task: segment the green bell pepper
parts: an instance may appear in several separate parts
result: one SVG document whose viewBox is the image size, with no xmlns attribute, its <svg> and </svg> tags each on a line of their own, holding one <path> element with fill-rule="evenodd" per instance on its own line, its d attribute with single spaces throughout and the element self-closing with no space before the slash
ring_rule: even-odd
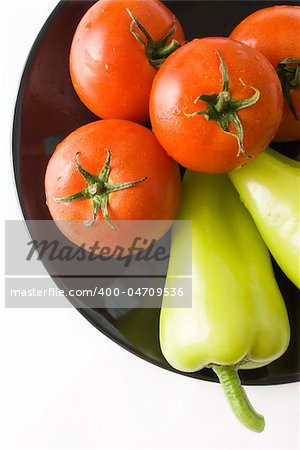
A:
<svg viewBox="0 0 300 450">
<path fill-rule="evenodd" d="M 174 298 L 164 296 L 160 318 L 160 343 L 163 355 L 174 368 L 186 372 L 194 372 L 206 367 L 213 368 L 224 388 L 228 400 L 237 418 L 250 429 L 259 432 L 264 429 L 264 418 L 254 411 L 239 380 L 238 370 L 261 367 L 280 357 L 288 347 L 290 335 L 289 322 L 284 302 L 275 280 L 268 251 L 250 215 L 240 200 L 237 193 L 226 175 L 211 175 L 188 172 L 185 175 L 182 187 L 182 205 L 178 219 L 183 220 L 192 220 L 192 306 L 174 307 Z M 172 236 L 170 260 L 166 284 L 167 289 L 174 286 L 178 262 L 183 257 L 184 235 L 180 230 Z"/>
<path fill-rule="evenodd" d="M 292 282 L 300 289 L 300 228 L 299 224 L 300 212 L 300 163 L 284 156 L 269 148 L 243 168 L 231 172 L 229 176 L 240 195 L 241 199 L 251 214 L 261 235 L 277 263 Z"/>
</svg>

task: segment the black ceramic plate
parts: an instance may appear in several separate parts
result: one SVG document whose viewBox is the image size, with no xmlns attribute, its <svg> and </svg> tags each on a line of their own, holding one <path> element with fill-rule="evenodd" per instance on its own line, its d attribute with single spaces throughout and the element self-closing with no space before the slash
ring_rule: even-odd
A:
<svg viewBox="0 0 300 450">
<path fill-rule="evenodd" d="M 13 135 L 13 158 L 16 183 L 24 218 L 28 220 L 49 220 L 50 218 L 45 202 L 43 182 L 47 162 L 57 143 L 76 128 L 94 120 L 98 119 L 81 104 L 72 87 L 68 71 L 68 55 L 73 34 L 83 14 L 95 2 L 85 1 L 63 1 L 59 3 L 41 30 L 30 53 L 22 78 L 15 111 Z M 164 359 L 159 348 L 158 333 L 159 309 L 79 309 L 83 316 L 102 332 L 120 345 L 146 360 L 169 370 L 173 370 Z M 179 18 L 186 32 L 187 39 L 212 35 L 220 35 L 227 36 L 236 24 L 255 10 L 281 2 L 251 1 L 168 1 L 167 5 Z M 300 371 L 299 352 L 299 292 L 286 278 L 274 263 L 276 276 L 287 305 L 292 331 L 292 339 L 288 350 L 283 357 L 264 368 L 240 372 L 243 384 L 269 384 L 284 383 L 299 380 Z M 280 150 L 295 158 L 300 159 L 300 149 L 298 144 L 281 146 Z M 215 381 L 215 377 L 209 369 L 186 375 L 201 379 Z M 59 287 L 70 288 L 66 279 L 57 277 L 55 280 Z"/>
</svg>

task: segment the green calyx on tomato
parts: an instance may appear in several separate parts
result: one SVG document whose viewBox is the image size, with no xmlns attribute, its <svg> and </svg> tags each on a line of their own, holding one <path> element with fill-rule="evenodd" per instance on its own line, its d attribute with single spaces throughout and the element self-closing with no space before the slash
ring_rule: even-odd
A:
<svg viewBox="0 0 300 450">
<path fill-rule="evenodd" d="M 158 70 L 164 62 L 166 58 L 182 45 L 178 41 L 174 39 L 168 44 L 168 42 L 175 32 L 176 30 L 176 19 L 174 15 L 174 17 L 172 26 L 168 32 L 163 38 L 158 41 L 154 41 L 150 35 L 147 31 L 128 8 L 126 8 L 127 13 L 128 13 L 132 20 L 130 27 L 130 31 L 137 41 L 140 42 L 145 49 L 146 54 L 150 63 L 154 68 Z M 135 30 L 136 26 L 146 39 L 146 42 Z"/>
<path fill-rule="evenodd" d="M 115 229 L 110 219 L 107 206 L 108 206 L 109 196 L 112 192 L 114 192 L 126 189 L 143 182 L 147 179 L 147 177 L 134 181 L 115 184 L 111 183 L 108 181 L 110 170 L 110 164 L 111 154 L 108 148 L 106 148 L 107 156 L 104 166 L 98 175 L 93 175 L 80 166 L 77 159 L 79 152 L 75 156 L 75 163 L 77 168 L 80 173 L 86 180 L 86 185 L 84 189 L 72 195 L 61 198 L 55 198 L 55 202 L 69 202 L 81 199 L 92 199 L 93 219 L 87 224 L 92 226 L 95 223 L 100 207 L 104 218 L 108 224 L 113 229 Z"/>
<path fill-rule="evenodd" d="M 291 90 L 295 90 L 300 88 L 300 59 L 296 58 L 286 58 L 278 64 L 276 71 L 280 79 L 284 95 L 288 104 L 288 105 L 296 119 L 299 120 L 296 109 L 293 103 L 291 96 Z"/>
<path fill-rule="evenodd" d="M 238 111 L 256 104 L 260 97 L 260 93 L 259 90 L 252 86 L 249 87 L 254 90 L 253 96 L 247 99 L 232 99 L 229 90 L 229 78 L 227 68 L 223 58 L 219 51 L 217 52 L 221 62 L 221 69 L 223 84 L 221 92 L 217 94 L 205 95 L 201 95 L 196 98 L 194 102 L 195 104 L 200 100 L 204 101 L 207 105 L 207 109 L 188 114 L 189 113 L 183 113 L 187 117 L 193 117 L 199 115 L 203 115 L 208 120 L 212 120 L 216 121 L 224 132 L 231 135 L 237 139 L 238 143 L 238 149 L 237 158 L 241 152 L 244 156 L 251 157 L 245 150 L 243 142 L 243 126 L 238 115 Z M 234 125 L 236 132 L 230 131 L 229 128 L 230 125 Z M 245 86 L 242 80 L 239 81 Z"/>
</svg>

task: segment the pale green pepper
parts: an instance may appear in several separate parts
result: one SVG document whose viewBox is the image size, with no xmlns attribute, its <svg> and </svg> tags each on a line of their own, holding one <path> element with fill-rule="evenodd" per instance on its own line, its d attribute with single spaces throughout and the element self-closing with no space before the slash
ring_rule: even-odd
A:
<svg viewBox="0 0 300 450">
<path fill-rule="evenodd" d="M 300 213 L 300 163 L 284 156 L 269 148 L 243 168 L 233 171 L 229 175 L 243 202 L 251 214 L 261 235 L 277 263 L 292 282 L 300 289 L 300 227 L 299 223 Z"/>
<path fill-rule="evenodd" d="M 226 175 L 210 175 L 186 172 L 182 187 L 182 205 L 178 219 L 183 220 L 192 220 L 192 306 L 182 307 L 174 307 L 174 297 L 164 296 L 160 318 L 160 343 L 163 355 L 174 368 L 186 372 L 193 372 L 209 366 L 214 370 L 223 386 L 227 397 L 234 412 L 240 421 L 250 429 L 259 432 L 264 429 L 264 418 L 254 411 L 239 381 L 238 370 L 261 367 L 280 357 L 288 347 L 290 335 L 289 323 L 285 305 L 275 280 L 268 251 L 250 215 L 240 200 L 237 193 Z M 172 237 L 170 261 L 166 283 L 166 288 L 171 288 L 178 279 L 175 275 L 184 245 L 184 233 L 178 231 Z"/>
</svg>

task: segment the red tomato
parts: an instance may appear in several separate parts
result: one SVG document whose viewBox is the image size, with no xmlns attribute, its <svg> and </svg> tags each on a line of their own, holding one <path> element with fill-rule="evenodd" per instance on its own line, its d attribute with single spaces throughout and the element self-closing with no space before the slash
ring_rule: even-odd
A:
<svg viewBox="0 0 300 450">
<path fill-rule="evenodd" d="M 164 5 L 157 0 L 100 0 L 87 11 L 77 28 L 72 43 L 70 55 L 70 71 L 73 84 L 76 91 L 83 103 L 94 113 L 100 117 L 107 119 L 114 118 L 130 120 L 141 123 L 146 122 L 149 117 L 149 96 L 153 80 L 163 59 L 184 41 L 184 35 L 180 23 Z M 140 30 L 134 17 L 150 36 L 146 36 Z M 153 49 L 150 44 L 151 37 L 154 45 L 159 45 Z M 170 33 L 165 42 L 158 42 Z M 149 59 L 153 58 L 152 64 Z"/>
<path fill-rule="evenodd" d="M 154 81 L 150 101 L 150 114 L 153 130 L 161 144 L 172 157 L 183 166 L 193 170 L 214 173 L 224 173 L 241 166 L 264 150 L 276 133 L 282 116 L 282 93 L 279 80 L 274 69 L 266 58 L 259 52 L 245 45 L 227 38 L 220 38 L 197 39 L 187 44 L 175 52 L 163 65 Z"/>
<path fill-rule="evenodd" d="M 271 7 L 259 10 L 249 16 L 240 23 L 233 31 L 230 36 L 231 38 L 242 42 L 262 52 L 277 70 L 282 82 L 283 90 L 285 97 L 283 116 L 280 127 L 276 135 L 275 140 L 280 141 L 294 141 L 300 139 L 300 34 L 300 6 L 283 5 Z M 279 64 L 288 58 L 298 61 L 296 64 Z"/>
<path fill-rule="evenodd" d="M 63 233 L 72 241 L 79 245 L 83 243 L 91 245 L 100 238 L 105 245 L 116 245 L 116 243 L 130 244 L 138 230 L 133 228 L 132 221 L 142 221 L 141 228 L 149 227 L 144 233 L 151 235 L 151 239 L 159 239 L 170 226 L 170 221 L 175 218 L 180 199 L 180 177 L 177 165 L 164 151 L 151 131 L 135 123 L 121 120 L 102 120 L 83 126 L 72 133 L 58 145 L 48 164 L 45 179 L 46 200 L 51 215 Z M 148 224 L 144 221 L 155 221 Z"/>
</svg>

